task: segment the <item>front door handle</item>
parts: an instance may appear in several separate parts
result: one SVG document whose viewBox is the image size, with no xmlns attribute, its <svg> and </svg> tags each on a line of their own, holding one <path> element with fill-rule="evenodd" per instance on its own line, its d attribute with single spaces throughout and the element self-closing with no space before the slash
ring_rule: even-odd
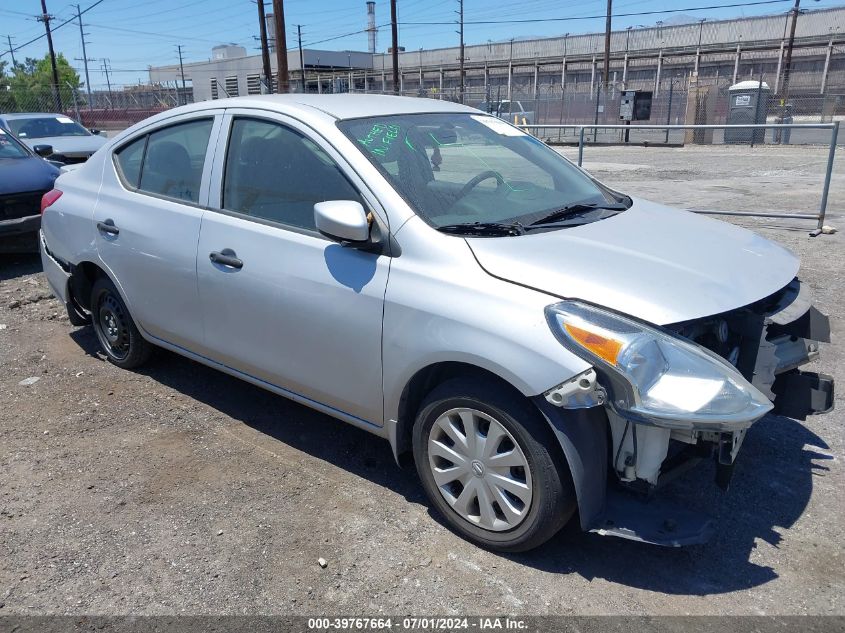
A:
<svg viewBox="0 0 845 633">
<path fill-rule="evenodd" d="M 112 235 L 119 235 L 119 229 L 114 225 L 114 221 L 110 218 L 103 221 L 97 222 L 96 226 L 99 231 Z"/>
<path fill-rule="evenodd" d="M 226 248 L 221 251 L 217 251 L 209 253 L 209 258 L 211 262 L 236 269 L 241 269 L 243 265 L 242 260 L 238 259 L 235 252 L 231 249 Z"/>
</svg>

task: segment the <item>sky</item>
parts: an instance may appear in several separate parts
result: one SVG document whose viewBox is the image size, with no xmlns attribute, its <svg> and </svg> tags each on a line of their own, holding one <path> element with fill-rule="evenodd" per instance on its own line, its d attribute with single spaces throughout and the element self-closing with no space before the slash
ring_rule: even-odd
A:
<svg viewBox="0 0 845 633">
<path fill-rule="evenodd" d="M 146 67 L 178 63 L 177 45 L 181 45 L 185 62 L 209 59 L 212 47 L 221 43 L 237 43 L 247 48 L 249 54 L 259 54 L 257 6 L 253 0 L 99 0 L 47 0 L 47 9 L 54 18 L 53 27 L 75 16 L 77 2 L 83 10 L 97 4 L 83 15 L 83 20 L 92 88 L 104 87 L 106 83 L 102 67 L 106 59 L 112 70 L 112 86 L 147 82 Z M 465 43 L 473 44 L 536 36 L 549 36 L 603 31 L 606 0 L 464 0 L 464 21 L 541 19 L 545 21 L 502 24 L 466 24 Z M 367 26 L 365 0 L 284 0 L 288 46 L 296 45 L 296 24 L 302 25 L 303 46 L 333 50 L 367 50 L 367 33 L 359 32 Z M 458 45 L 457 25 L 449 24 L 411 24 L 417 22 L 450 22 L 457 19 L 458 0 L 398 0 L 399 44 L 410 50 Z M 755 0 L 614 0 L 613 14 L 684 9 L 683 14 L 697 18 L 718 19 L 767 14 L 784 14 L 792 7 L 792 0 L 706 10 L 696 9 L 715 5 L 744 4 Z M 0 0 L 0 60 L 10 61 L 7 35 L 15 48 L 44 33 L 44 25 L 34 18 L 40 11 L 40 0 Z M 82 71 L 82 48 L 78 22 L 74 19 L 53 33 L 55 50 L 64 54 L 85 80 Z M 671 20 L 677 13 L 619 16 L 613 19 L 613 29 L 654 25 L 659 20 Z M 376 21 L 379 26 L 378 51 L 385 51 L 390 41 L 390 13 L 388 0 L 376 2 Z M 48 50 L 45 36 L 15 51 L 15 58 L 43 57 Z M 843 0 L 805 0 L 802 8 L 815 9 L 845 5 Z M 546 21 L 550 18 L 583 18 L 589 16 L 602 16 L 569 21 Z M 268 12 L 273 4 L 267 0 Z"/>
</svg>

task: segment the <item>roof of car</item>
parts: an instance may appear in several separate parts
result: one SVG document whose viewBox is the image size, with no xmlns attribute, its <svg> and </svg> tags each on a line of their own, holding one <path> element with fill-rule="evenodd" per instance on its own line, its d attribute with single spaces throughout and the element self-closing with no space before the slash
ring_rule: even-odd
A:
<svg viewBox="0 0 845 633">
<path fill-rule="evenodd" d="M 197 109 L 228 107 L 256 107 L 272 109 L 283 112 L 291 110 L 316 109 L 337 119 L 347 119 L 371 116 L 384 116 L 398 114 L 429 113 L 436 112 L 477 112 L 474 108 L 444 100 L 425 98 L 367 94 L 298 94 L 294 93 L 237 97 L 202 102 L 193 105 Z"/>
<path fill-rule="evenodd" d="M 27 113 L 6 113 L 0 114 L 1 117 L 8 120 L 26 118 L 38 118 L 61 117 L 68 116 L 64 114 L 44 112 L 29 112 Z"/>
</svg>

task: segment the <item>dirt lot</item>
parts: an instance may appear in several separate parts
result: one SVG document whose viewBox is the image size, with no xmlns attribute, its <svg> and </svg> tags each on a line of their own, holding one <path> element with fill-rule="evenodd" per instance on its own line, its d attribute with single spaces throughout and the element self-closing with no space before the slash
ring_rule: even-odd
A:
<svg viewBox="0 0 845 633">
<path fill-rule="evenodd" d="M 476 548 L 449 532 L 428 510 L 413 472 L 395 467 L 387 443 L 289 401 L 164 351 L 140 373 L 124 372 L 103 361 L 90 328 L 72 328 L 46 286 L 36 257 L 0 257 L 0 613 L 175 614 L 402 614 L 512 613 L 517 614 L 845 614 L 843 398 L 834 413 L 801 423 L 771 415 L 754 426 L 746 440 L 731 490 L 726 495 L 715 490 L 709 465 L 686 475 L 668 492 L 719 515 L 718 536 L 705 546 L 669 550 L 567 530 L 537 552 L 503 557 Z M 612 185 L 665 202 L 705 208 L 805 208 L 816 203 L 824 150 L 773 149 L 766 165 L 752 166 L 743 150 L 651 150 L 644 152 L 589 148 L 586 165 Z M 811 238 L 795 222 L 744 221 L 803 256 L 802 276 L 814 289 L 820 309 L 832 316 L 835 344 L 824 346 L 818 369 L 844 379 L 845 240 L 841 234 Z M 845 170 L 837 169 L 830 223 L 845 228 L 839 209 L 845 202 Z"/>
</svg>

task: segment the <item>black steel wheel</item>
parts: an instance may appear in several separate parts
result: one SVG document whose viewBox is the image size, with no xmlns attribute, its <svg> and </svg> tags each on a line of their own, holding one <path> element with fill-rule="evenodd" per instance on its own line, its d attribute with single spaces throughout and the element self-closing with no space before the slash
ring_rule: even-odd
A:
<svg viewBox="0 0 845 633">
<path fill-rule="evenodd" d="M 127 369 L 138 367 L 148 359 L 152 350 L 152 346 L 140 334 L 126 306 L 114 285 L 108 278 L 102 277 L 93 284 L 91 300 L 92 323 L 100 345 L 108 360 L 117 366 Z"/>
</svg>

